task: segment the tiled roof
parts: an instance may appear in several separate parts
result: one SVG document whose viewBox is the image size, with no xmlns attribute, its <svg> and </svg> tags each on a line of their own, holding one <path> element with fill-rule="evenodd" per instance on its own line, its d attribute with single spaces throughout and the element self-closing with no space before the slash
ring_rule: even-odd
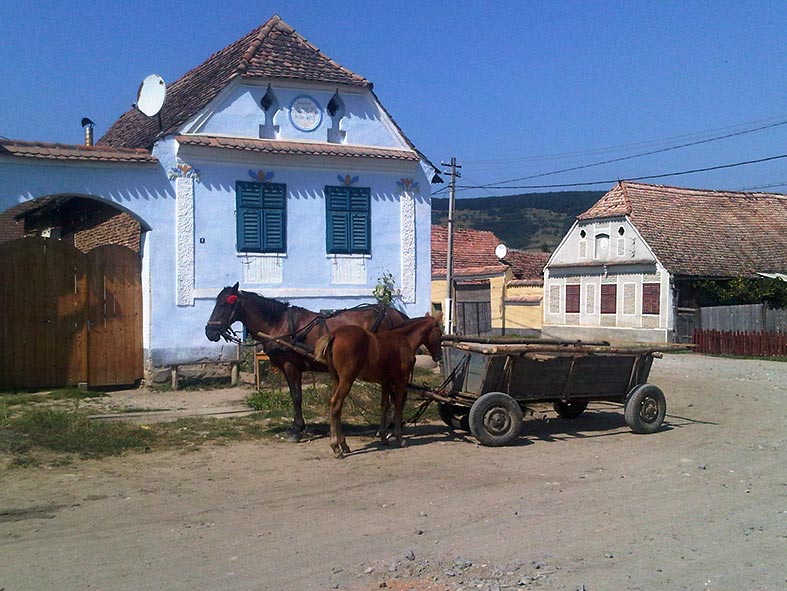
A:
<svg viewBox="0 0 787 591">
<path fill-rule="evenodd" d="M 412 161 L 416 162 L 420 160 L 416 152 L 408 150 L 309 142 L 288 141 L 196 135 L 177 135 L 176 140 L 182 145 L 232 149 L 244 151 L 275 154 L 350 157 L 378 158 L 382 159 Z"/>
<path fill-rule="evenodd" d="M 720 277 L 751 276 L 758 272 L 783 271 L 787 268 L 787 195 L 689 189 L 629 182 L 621 182 L 578 219 L 586 220 L 627 215 L 658 258 L 672 274 L 699 277 Z"/>
<path fill-rule="evenodd" d="M 109 146 L 97 146 L 75 145 L 0 139 L 0 156 L 11 156 L 23 158 L 69 161 L 90 161 L 140 163 L 154 163 L 158 161 L 146 150 L 138 149 L 116 148 Z"/>
<path fill-rule="evenodd" d="M 608 192 L 588 210 L 578 216 L 577 219 L 582 220 L 613 217 L 622 217 L 631 214 L 631 203 L 626 188 L 630 183 L 626 182 L 619 182 L 615 187 Z"/>
<path fill-rule="evenodd" d="M 456 277 L 474 275 L 485 275 L 505 272 L 507 266 L 499 261 L 495 254 L 495 248 L 501 241 L 493 232 L 461 228 L 455 228 L 453 243 L 453 272 Z M 446 226 L 431 225 L 431 272 L 433 277 L 445 277 L 447 262 L 447 243 L 448 231 Z"/>
<path fill-rule="evenodd" d="M 505 262 L 511 265 L 514 278 L 517 280 L 522 280 L 543 279 L 543 270 L 550 256 L 550 253 L 532 252 L 510 249 L 504 259 Z"/>
<path fill-rule="evenodd" d="M 332 61 L 276 15 L 264 24 L 208 58 L 205 62 L 190 71 L 168 87 L 166 99 L 158 117 L 147 117 L 136 109 L 129 110 L 118 119 L 100 140 L 99 144 L 150 149 L 158 137 L 172 132 L 204 107 L 231 81 L 237 77 L 248 78 L 283 78 L 357 86 L 371 88 L 371 82 Z"/>
</svg>

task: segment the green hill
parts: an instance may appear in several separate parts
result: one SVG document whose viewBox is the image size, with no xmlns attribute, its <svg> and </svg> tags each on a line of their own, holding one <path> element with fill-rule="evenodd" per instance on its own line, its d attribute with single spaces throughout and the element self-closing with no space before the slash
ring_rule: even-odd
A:
<svg viewBox="0 0 787 591">
<path fill-rule="evenodd" d="M 559 243 L 578 215 L 589 208 L 604 195 L 604 191 L 573 191 L 567 192 L 533 193 L 494 197 L 456 199 L 454 220 L 457 227 L 492 231 L 510 248 L 551 252 Z M 432 198 L 432 224 L 447 225 L 449 198 Z"/>
</svg>

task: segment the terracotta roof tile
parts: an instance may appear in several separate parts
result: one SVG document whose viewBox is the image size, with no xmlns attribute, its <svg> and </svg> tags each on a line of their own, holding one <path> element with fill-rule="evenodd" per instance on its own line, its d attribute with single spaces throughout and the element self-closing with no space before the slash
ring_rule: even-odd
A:
<svg viewBox="0 0 787 591">
<path fill-rule="evenodd" d="M 136 109 L 129 110 L 116 121 L 98 143 L 123 147 L 141 147 L 150 149 L 158 137 L 172 132 L 207 105 L 230 81 L 239 76 L 245 78 L 284 78 L 349 85 L 371 88 L 370 82 L 333 61 L 322 53 L 277 16 L 272 18 L 237 41 L 210 56 L 205 62 L 188 72 L 168 87 L 166 99 L 158 117 L 147 117 Z"/>
<path fill-rule="evenodd" d="M 550 256 L 550 253 L 533 252 L 511 249 L 503 260 L 512 267 L 513 276 L 517 280 L 536 280 L 543 279 L 543 270 Z"/>
<path fill-rule="evenodd" d="M 24 158 L 69 161 L 91 161 L 137 163 L 149 164 L 158 162 L 149 152 L 143 149 L 132 149 L 116 148 L 109 146 L 93 146 L 11 140 L 0 139 L 0 156 L 10 156 Z"/>
<path fill-rule="evenodd" d="M 254 152 L 277 154 L 373 158 L 418 162 L 420 158 L 416 152 L 407 150 L 321 143 L 225 137 L 201 135 L 179 135 L 175 138 L 181 145 L 231 149 Z"/>
<path fill-rule="evenodd" d="M 495 248 L 501 241 L 493 232 L 462 228 L 454 228 L 453 251 L 454 261 L 453 272 L 456 277 L 502 273 L 506 270 L 507 266 L 499 261 L 495 254 Z M 431 225 L 431 272 L 433 277 L 445 277 L 447 262 L 447 243 L 448 231 L 446 226 Z"/>
<path fill-rule="evenodd" d="M 626 182 L 621 182 L 578 218 L 582 220 L 599 219 L 627 215 L 662 263 L 672 274 L 700 277 L 720 277 L 751 276 L 757 272 L 784 271 L 787 267 L 787 195 L 778 194 L 701 190 Z"/>
</svg>

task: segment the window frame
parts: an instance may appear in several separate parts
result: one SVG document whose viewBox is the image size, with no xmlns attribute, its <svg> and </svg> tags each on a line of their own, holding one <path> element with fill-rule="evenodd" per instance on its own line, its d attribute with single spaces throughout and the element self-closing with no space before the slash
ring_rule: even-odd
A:
<svg viewBox="0 0 787 591">
<path fill-rule="evenodd" d="M 577 283 L 567 283 L 565 286 L 564 300 L 565 298 L 565 314 L 579 314 L 581 310 L 581 301 L 580 297 L 581 291 L 581 284 Z"/>
<path fill-rule="evenodd" d="M 277 183 L 250 181 L 236 181 L 236 252 L 241 253 L 269 253 L 282 254 L 287 252 L 287 186 L 283 183 Z M 248 230 L 256 227 L 257 237 L 251 237 Z"/>
<path fill-rule="evenodd" d="M 605 315 L 613 315 L 617 314 L 617 284 L 611 283 L 602 283 L 600 291 L 600 314 Z"/>
<path fill-rule="evenodd" d="M 660 315 L 660 300 L 661 296 L 660 292 L 661 284 L 657 282 L 643 282 L 642 287 L 642 302 L 641 306 L 643 315 Z"/>
<path fill-rule="evenodd" d="M 326 185 L 324 190 L 325 200 L 326 242 L 326 253 L 330 255 L 370 255 L 372 251 L 371 210 L 371 189 L 367 187 L 358 187 Z"/>
</svg>

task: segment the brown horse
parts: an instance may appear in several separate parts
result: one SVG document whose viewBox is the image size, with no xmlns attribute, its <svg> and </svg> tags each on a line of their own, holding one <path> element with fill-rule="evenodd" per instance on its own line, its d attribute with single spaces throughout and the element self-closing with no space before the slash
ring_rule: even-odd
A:
<svg viewBox="0 0 787 591">
<path fill-rule="evenodd" d="M 218 342 L 222 337 L 230 341 L 231 325 L 237 321 L 242 322 L 252 337 L 263 342 L 263 347 L 273 365 L 281 370 L 287 380 L 293 404 L 294 416 L 289 439 L 293 441 L 300 441 L 305 425 L 302 408 L 302 372 L 307 371 L 327 371 L 326 366 L 299 352 L 270 340 L 259 337 L 259 332 L 275 337 L 306 352 L 312 351 L 319 337 L 343 325 L 356 325 L 372 331 L 389 329 L 400 325 L 409 319 L 406 315 L 396 309 L 380 305 L 367 305 L 328 314 L 320 314 L 253 293 L 239 290 L 239 283 L 231 287 L 226 287 L 218 294 L 214 308 L 205 328 L 207 339 Z"/>
<path fill-rule="evenodd" d="M 415 353 L 421 345 L 426 345 L 434 360 L 439 362 L 441 355 L 441 316 L 432 317 L 428 313 L 425 317 L 413 319 L 396 328 L 375 334 L 356 326 L 343 326 L 318 340 L 315 346 L 316 356 L 325 361 L 332 378 L 333 390 L 330 402 L 330 444 L 337 458 L 341 458 L 350 451 L 341 427 L 341 414 L 344 401 L 356 379 L 380 384 L 382 389 L 381 396 L 381 443 L 388 444 L 388 409 L 392 398 L 394 403 L 394 435 L 399 446 L 404 445 L 402 434 L 402 416 L 407 393 L 407 385 L 411 377 L 415 361 Z"/>
</svg>

